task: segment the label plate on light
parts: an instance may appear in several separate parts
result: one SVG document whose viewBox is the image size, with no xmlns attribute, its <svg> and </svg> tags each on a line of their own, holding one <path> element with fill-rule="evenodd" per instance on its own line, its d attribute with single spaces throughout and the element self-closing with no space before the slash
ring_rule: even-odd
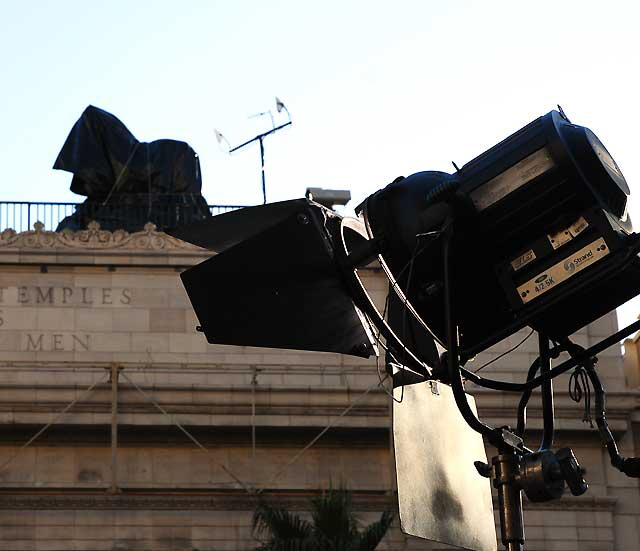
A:
<svg viewBox="0 0 640 551">
<path fill-rule="evenodd" d="M 521 255 L 520 255 L 511 261 L 511 265 L 514 271 L 517 271 L 534 260 L 536 259 L 536 255 L 534 251 L 530 249 Z"/>
<path fill-rule="evenodd" d="M 570 278 L 588 266 L 593 264 L 608 254 L 609 250 L 603 238 L 600 238 L 574 253 L 560 262 L 552 266 L 547 270 L 537 275 L 516 289 L 523 303 L 527 303 L 540 296 L 560 283 Z"/>
<path fill-rule="evenodd" d="M 547 236 L 554 250 L 557 249 L 578 235 L 588 227 L 588 224 L 584 217 L 580 217 L 577 221 L 567 228 L 554 234 L 550 234 Z"/>
</svg>

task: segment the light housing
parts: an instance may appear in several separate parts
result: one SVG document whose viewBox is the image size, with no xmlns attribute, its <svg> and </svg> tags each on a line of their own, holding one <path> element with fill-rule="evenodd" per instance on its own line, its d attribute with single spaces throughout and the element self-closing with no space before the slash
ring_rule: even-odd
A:
<svg viewBox="0 0 640 551">
<path fill-rule="evenodd" d="M 453 268 L 452 283 L 455 296 L 454 313 L 459 325 L 460 352 L 463 361 L 527 325 L 554 338 L 565 337 L 623 303 L 640 292 L 640 262 L 637 257 L 638 237 L 632 233 L 626 210 L 629 189 L 618 166 L 590 129 L 572 124 L 555 110 L 537 119 L 462 167 L 452 175 L 440 172 L 422 172 L 397 181 L 369 197 L 360 207 L 371 237 L 380 243 L 381 253 L 396 275 L 414 258 L 412 280 L 401 282 L 409 301 L 441 342 L 447 340 L 444 317 L 442 254 L 439 239 L 430 237 L 448 224 L 453 224 Z"/>
<path fill-rule="evenodd" d="M 459 351 L 462 362 L 527 325 L 555 339 L 562 339 L 640 293 L 639 237 L 632 232 L 626 209 L 629 188 L 614 160 L 590 129 L 573 124 L 554 110 L 526 126 L 451 174 L 429 171 L 398 179 L 366 199 L 357 209 L 365 225 L 350 221 L 312 201 L 303 199 L 244 209 L 214 217 L 212 221 L 173 231 L 172 235 L 221 253 L 199 266 L 186 271 L 182 277 L 209 342 L 330 351 L 367 356 L 375 351 L 368 321 L 379 327 L 383 321 L 354 271 L 377 257 L 390 278 L 389 320 L 383 334 L 401 362 L 413 352 L 412 368 L 423 374 L 438 363 L 435 343 L 447 343 L 442 232 L 446 226 L 452 233 L 449 250 L 453 251 L 449 281 L 454 295 L 453 313 L 459 332 Z M 344 226 L 351 244 L 345 242 Z M 312 222 L 301 226 L 302 218 Z"/>
</svg>

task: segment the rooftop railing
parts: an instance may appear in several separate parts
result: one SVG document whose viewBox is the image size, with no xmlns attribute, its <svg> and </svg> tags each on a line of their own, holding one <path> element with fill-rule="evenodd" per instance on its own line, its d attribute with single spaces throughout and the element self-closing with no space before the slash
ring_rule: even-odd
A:
<svg viewBox="0 0 640 551">
<path fill-rule="evenodd" d="M 59 202 L 5 201 L 0 201 L 0 231 L 11 228 L 17 232 L 32 230 L 35 222 L 40 222 L 44 224 L 44 229 L 48 231 L 55 231 L 63 219 L 74 214 L 79 205 L 83 205 L 83 209 L 87 210 L 87 203 Z M 130 214 L 139 208 L 140 213 L 135 213 L 143 216 L 148 207 L 145 203 L 141 203 L 137 206 L 125 205 L 118 203 L 103 205 L 96 202 L 94 210 L 102 215 L 113 215 L 117 218 L 125 214 Z M 176 208 L 191 208 L 190 204 L 182 206 L 171 203 L 166 205 L 166 209 L 158 209 L 158 205 L 154 203 L 153 214 L 148 221 L 154 222 L 159 226 L 163 226 L 163 221 L 169 219 L 176 220 Z M 244 207 L 239 205 L 207 205 L 212 216 Z M 159 216 L 158 220 L 152 219 Z"/>
</svg>

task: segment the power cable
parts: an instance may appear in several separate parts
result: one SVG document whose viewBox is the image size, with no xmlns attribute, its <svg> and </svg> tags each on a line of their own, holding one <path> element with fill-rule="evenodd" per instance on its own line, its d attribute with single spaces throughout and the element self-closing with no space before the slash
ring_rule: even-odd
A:
<svg viewBox="0 0 640 551">
<path fill-rule="evenodd" d="M 417 256 L 423 252 L 426 247 L 426 243 L 422 243 L 422 247 L 420 249 L 420 238 L 425 236 L 434 238 L 438 236 L 441 232 L 429 232 L 422 234 L 416 234 L 416 243 L 411 257 L 399 272 L 392 284 L 390 280 L 391 287 L 386 296 L 385 303 L 382 315 L 383 321 L 386 316 L 389 305 L 389 299 L 391 292 L 395 292 L 396 288 L 399 287 L 399 280 L 409 267 L 408 281 L 406 286 L 408 290 L 411 281 L 414 263 Z M 403 372 L 405 367 L 407 348 L 403 341 L 403 361 L 401 362 L 397 359 L 391 350 L 382 343 L 380 337 L 381 331 L 378 327 L 375 337 L 376 343 L 380 345 L 391 357 L 398 365 Z M 378 374 L 379 383 L 384 392 L 389 396 L 397 403 L 402 403 L 404 395 L 404 385 L 401 385 L 401 395 L 400 399 L 395 398 L 393 391 L 389 392 L 383 385 L 383 380 L 381 377 L 379 363 L 379 358 L 376 354 L 376 370 Z M 404 298 L 403 302 L 404 309 L 402 315 L 402 337 L 405 338 L 408 299 L 403 292 Z M 371 330 L 375 333 L 372 320 L 367 315 L 367 320 Z M 415 342 L 415 335 L 411 326 L 413 339 Z"/>
<path fill-rule="evenodd" d="M 522 339 L 517 345 L 499 355 L 495 358 L 489 361 L 478 368 L 472 373 L 477 373 L 481 370 L 500 359 L 510 353 L 514 351 L 522 345 L 526 341 L 531 337 L 534 332 L 533 328 L 529 334 Z"/>
<path fill-rule="evenodd" d="M 583 365 L 578 365 L 571 374 L 569 380 L 569 387 L 568 392 L 570 397 L 574 402 L 579 403 L 584 396 L 584 407 L 583 422 L 589 423 L 590 427 L 594 427 L 593 421 L 591 417 L 591 389 L 587 373 L 585 370 Z"/>
</svg>

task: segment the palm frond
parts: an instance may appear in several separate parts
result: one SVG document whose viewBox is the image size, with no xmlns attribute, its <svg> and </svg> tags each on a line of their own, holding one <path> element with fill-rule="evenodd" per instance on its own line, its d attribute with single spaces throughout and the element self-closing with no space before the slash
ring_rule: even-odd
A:
<svg viewBox="0 0 640 551">
<path fill-rule="evenodd" d="M 292 540 L 309 538 L 312 534 L 312 527 L 310 523 L 302 519 L 298 516 L 280 508 L 276 508 L 263 501 L 260 501 L 254 513 L 252 521 L 252 530 L 258 535 L 269 534 L 272 540 Z"/>
<path fill-rule="evenodd" d="M 386 533 L 395 516 L 389 511 L 382 514 L 380 520 L 369 525 L 360 533 L 356 516 L 352 509 L 351 494 L 348 490 L 341 488 L 337 490 L 331 489 L 318 497 L 311 499 L 311 510 L 312 522 L 305 521 L 297 515 L 280 508 L 276 508 L 261 500 L 258 504 L 253 516 L 253 533 L 259 536 L 268 536 L 255 551 L 374 551 Z"/>
<path fill-rule="evenodd" d="M 380 520 L 369 525 L 359 535 L 359 539 L 357 547 L 357 551 L 373 551 L 384 537 L 392 523 L 394 519 L 394 514 L 389 511 L 385 511 L 381 516 Z"/>
<path fill-rule="evenodd" d="M 332 489 L 311 500 L 314 532 L 317 538 L 324 541 L 326 545 L 333 545 L 342 550 L 357 532 L 357 524 L 352 508 L 350 493 L 346 489 L 341 488 L 337 490 Z"/>
<path fill-rule="evenodd" d="M 310 538 L 306 538 L 304 539 L 295 539 L 273 540 L 263 544 L 256 549 L 256 551 L 321 551 L 314 540 Z"/>
</svg>

